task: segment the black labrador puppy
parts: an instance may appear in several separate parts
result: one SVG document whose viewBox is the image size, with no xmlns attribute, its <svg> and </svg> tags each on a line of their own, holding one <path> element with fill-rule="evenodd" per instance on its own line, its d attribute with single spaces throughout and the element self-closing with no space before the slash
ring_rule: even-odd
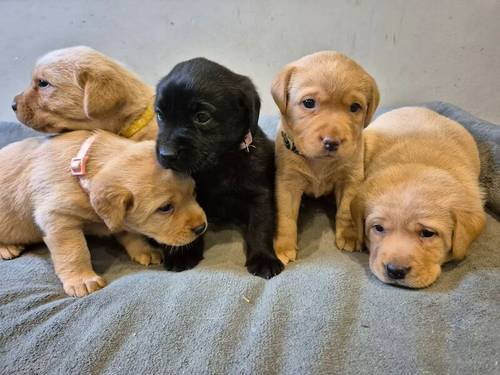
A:
<svg viewBox="0 0 500 375">
<path fill-rule="evenodd" d="M 250 273 L 268 279 L 280 273 L 284 267 L 273 251 L 273 238 L 275 226 L 274 181 L 275 168 L 273 144 L 258 126 L 260 99 L 252 82 L 248 77 L 236 74 L 223 66 L 203 58 L 197 58 L 177 64 L 169 74 L 157 85 L 155 106 L 159 127 L 157 142 L 157 159 L 162 166 L 192 175 L 196 182 L 197 199 L 207 214 L 209 221 L 239 221 L 246 224 L 246 267 Z M 194 267 L 203 257 L 203 236 L 187 248 L 173 248 L 165 251 L 165 265 L 168 270 L 180 271 Z"/>
</svg>

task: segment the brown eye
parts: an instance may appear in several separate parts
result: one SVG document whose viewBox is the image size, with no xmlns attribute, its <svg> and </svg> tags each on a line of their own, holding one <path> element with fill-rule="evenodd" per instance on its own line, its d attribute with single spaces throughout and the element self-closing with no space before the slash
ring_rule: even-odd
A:
<svg viewBox="0 0 500 375">
<path fill-rule="evenodd" d="M 424 230 L 420 231 L 419 235 L 424 238 L 430 238 L 436 235 L 436 232 L 426 229 L 422 229 Z"/>
<path fill-rule="evenodd" d="M 168 203 L 158 208 L 158 211 L 164 213 L 172 213 L 174 209 L 174 206 L 172 204 Z"/>
<path fill-rule="evenodd" d="M 353 113 L 357 113 L 360 109 L 361 111 L 361 105 L 358 103 L 352 103 L 350 107 L 350 111 Z"/>
<path fill-rule="evenodd" d="M 314 99 L 309 98 L 302 101 L 302 105 L 303 104 L 305 108 L 310 109 L 311 109 L 315 108 L 316 104 Z"/>
<path fill-rule="evenodd" d="M 209 122 L 211 118 L 210 114 L 206 112 L 203 111 L 201 112 L 196 113 L 195 117 L 195 121 L 200 124 L 205 124 Z"/>
<path fill-rule="evenodd" d="M 47 87 L 51 84 L 48 81 L 40 79 L 39 81 L 38 79 L 38 84 L 37 82 L 38 87 L 43 88 Z"/>
<path fill-rule="evenodd" d="M 373 228 L 377 233 L 384 233 L 385 230 L 383 226 L 381 225 L 374 225 Z"/>
</svg>

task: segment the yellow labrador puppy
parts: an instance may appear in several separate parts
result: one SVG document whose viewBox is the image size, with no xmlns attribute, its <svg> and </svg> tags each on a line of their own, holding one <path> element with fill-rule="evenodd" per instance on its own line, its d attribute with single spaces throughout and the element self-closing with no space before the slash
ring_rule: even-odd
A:
<svg viewBox="0 0 500 375">
<path fill-rule="evenodd" d="M 112 59 L 88 47 L 80 46 L 52 51 L 39 59 L 34 68 L 30 85 L 25 91 L 15 97 L 12 106 L 19 121 L 40 132 L 58 132 L 83 129 L 103 129 L 135 140 L 156 139 L 157 127 L 153 110 L 154 92 L 152 88 L 145 84 L 134 74 Z"/>
<path fill-rule="evenodd" d="M 206 230 L 206 216 L 194 199 L 194 183 L 192 179 L 162 168 L 156 162 L 154 141 L 137 142 L 102 131 L 74 131 L 56 136 L 32 138 L 8 145 L 0 150 L 0 258 L 9 259 L 19 256 L 24 245 L 44 241 L 50 250 L 56 273 L 62 282 L 66 293 L 73 296 L 83 296 L 105 286 L 105 280 L 94 272 L 84 234 L 106 235 L 114 234 L 133 260 L 144 265 L 160 263 L 160 254 L 152 249 L 142 235 L 152 238 L 161 245 L 181 246 L 190 243 Z"/>
<path fill-rule="evenodd" d="M 370 253 L 370 269 L 381 281 L 413 288 L 427 287 L 439 277 L 443 263 L 464 258 L 472 241 L 481 233 L 485 224 L 485 217 L 480 187 L 478 181 L 480 166 L 478 150 L 472 136 L 459 124 L 428 109 L 407 107 L 388 112 L 375 120 L 364 132 L 366 181 L 352 204 L 352 212 L 358 227 L 360 238 L 364 233 Z"/>
<path fill-rule="evenodd" d="M 309 55 L 289 64 L 278 74 L 272 85 L 272 95 L 281 113 L 281 122 L 276 141 L 276 159 L 277 231 L 275 239 L 275 252 L 284 264 L 296 259 L 297 243 L 297 222 L 302 195 L 306 194 L 315 197 L 333 194 L 337 206 L 335 234 L 337 246 L 341 249 L 350 251 L 359 250 L 362 244 L 357 239 L 350 211 L 350 202 L 355 193 L 355 187 L 363 180 L 363 153 L 362 130 L 369 122 L 379 102 L 379 92 L 375 81 L 364 69 L 351 59 L 339 53 L 330 50 Z"/>
</svg>

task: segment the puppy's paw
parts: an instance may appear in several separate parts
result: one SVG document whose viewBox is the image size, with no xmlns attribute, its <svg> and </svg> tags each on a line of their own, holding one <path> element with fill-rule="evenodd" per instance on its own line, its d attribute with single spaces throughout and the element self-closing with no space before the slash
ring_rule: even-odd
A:
<svg viewBox="0 0 500 375">
<path fill-rule="evenodd" d="M 284 268 L 283 262 L 274 257 L 264 254 L 258 254 L 247 260 L 246 265 L 248 271 L 253 275 L 261 277 L 265 279 L 269 279 L 279 274 Z"/>
<path fill-rule="evenodd" d="M 85 296 L 102 288 L 107 285 L 105 279 L 94 273 L 90 273 L 83 275 L 78 275 L 62 279 L 64 290 L 68 296 L 81 297 Z"/>
<path fill-rule="evenodd" d="M 9 260 L 17 257 L 20 255 L 24 248 L 23 246 L 11 245 L 0 245 L 0 259 Z"/>
<path fill-rule="evenodd" d="M 335 235 L 336 239 L 336 245 L 338 249 L 351 252 L 358 251 L 362 251 L 362 246 L 361 241 L 358 240 L 356 233 L 354 229 L 348 228 L 338 228 Z"/>
<path fill-rule="evenodd" d="M 152 249 L 145 249 L 143 252 L 137 253 L 131 256 L 132 260 L 137 263 L 145 266 L 162 264 L 161 263 L 162 261 L 162 257 L 160 252 Z"/>
<path fill-rule="evenodd" d="M 203 258 L 202 254 L 196 252 L 190 253 L 188 249 L 184 251 L 182 250 L 170 249 L 164 251 L 164 265 L 166 270 L 175 272 L 179 272 L 190 269 L 194 268 Z"/>
<path fill-rule="evenodd" d="M 276 255 L 281 262 L 285 265 L 296 260 L 297 254 L 296 244 L 292 241 L 277 239 L 274 244 L 274 248 Z"/>
</svg>

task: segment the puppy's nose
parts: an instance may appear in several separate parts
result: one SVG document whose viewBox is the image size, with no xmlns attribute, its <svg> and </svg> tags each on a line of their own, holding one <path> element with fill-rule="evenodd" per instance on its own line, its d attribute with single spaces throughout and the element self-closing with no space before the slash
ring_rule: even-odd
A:
<svg viewBox="0 0 500 375">
<path fill-rule="evenodd" d="M 17 101 L 14 97 L 14 99 L 11 105 L 12 110 L 15 112 L 17 111 Z"/>
<path fill-rule="evenodd" d="M 322 141 L 324 149 L 331 152 L 332 151 L 336 151 L 340 145 L 341 141 L 337 139 L 333 139 L 329 137 L 326 137 L 322 139 Z"/>
<path fill-rule="evenodd" d="M 178 155 L 177 151 L 173 148 L 164 146 L 159 146 L 158 148 L 158 152 L 161 158 L 166 159 L 173 160 L 177 159 Z"/>
<path fill-rule="evenodd" d="M 386 263 L 388 264 L 385 264 L 386 273 L 389 278 L 396 280 L 400 279 L 404 279 L 408 273 L 410 271 L 411 267 L 401 267 L 391 263 Z"/>
<path fill-rule="evenodd" d="M 197 226 L 193 228 L 192 227 L 192 231 L 197 235 L 200 235 L 205 232 L 206 228 L 207 228 L 207 224 L 206 223 L 202 223 L 204 224 Z"/>
</svg>

